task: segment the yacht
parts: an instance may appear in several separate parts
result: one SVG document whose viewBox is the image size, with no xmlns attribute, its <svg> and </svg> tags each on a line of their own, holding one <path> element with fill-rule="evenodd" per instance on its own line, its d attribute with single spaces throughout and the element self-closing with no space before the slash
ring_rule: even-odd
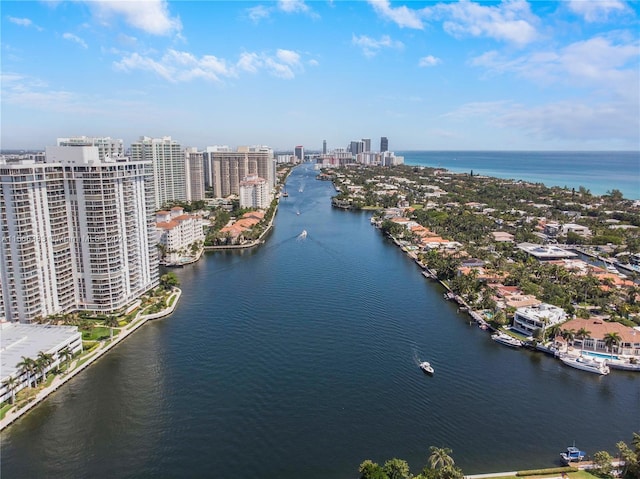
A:
<svg viewBox="0 0 640 479">
<path fill-rule="evenodd" d="M 510 347 L 517 348 L 523 345 L 522 341 L 519 340 L 505 333 L 501 332 L 496 333 L 491 335 L 491 339 L 499 343 Z"/>
<path fill-rule="evenodd" d="M 568 356 L 559 358 L 563 363 L 574 368 L 602 375 L 606 375 L 609 374 L 610 370 L 609 366 L 606 363 L 606 361 L 601 361 L 583 356 L 574 357 Z"/>
<path fill-rule="evenodd" d="M 419 364 L 420 369 L 422 369 L 422 371 L 428 374 L 433 374 L 434 372 L 434 370 L 430 363 L 426 361 L 424 361 Z"/>
<path fill-rule="evenodd" d="M 563 461 L 567 465 L 574 461 L 578 462 L 584 459 L 587 454 L 583 451 L 579 450 L 576 446 L 569 446 L 565 452 L 559 453 Z"/>
</svg>

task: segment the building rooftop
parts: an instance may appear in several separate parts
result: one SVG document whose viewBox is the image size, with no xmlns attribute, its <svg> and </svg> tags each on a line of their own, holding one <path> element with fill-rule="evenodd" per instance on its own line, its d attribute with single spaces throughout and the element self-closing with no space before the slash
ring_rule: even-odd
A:
<svg viewBox="0 0 640 479">
<path fill-rule="evenodd" d="M 79 334 L 77 326 L 65 326 L 17 323 L 13 322 L 0 323 L 0 368 L 2 380 L 17 371 L 16 365 L 21 361 L 23 356 L 34 359 L 41 350 L 46 353 L 57 348 L 62 344 L 69 341 L 72 337 Z"/>
</svg>

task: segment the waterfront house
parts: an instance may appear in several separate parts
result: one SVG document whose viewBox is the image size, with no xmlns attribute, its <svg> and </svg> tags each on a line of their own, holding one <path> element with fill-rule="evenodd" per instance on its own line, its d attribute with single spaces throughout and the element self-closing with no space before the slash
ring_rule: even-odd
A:
<svg viewBox="0 0 640 479">
<path fill-rule="evenodd" d="M 205 238 L 203 229 L 205 224 L 200 216 L 184 214 L 184 208 L 176 206 L 169 211 L 160 211 L 156 213 L 156 222 L 157 240 L 161 250 L 161 261 L 166 264 L 177 264 L 194 258 L 196 254 L 192 249 L 193 245 L 199 246 L 203 244 Z"/>
<path fill-rule="evenodd" d="M 570 343 L 571 346 L 589 351 L 605 354 L 610 353 L 605 344 L 605 338 L 608 333 L 617 333 L 621 339 L 620 347 L 614 347 L 614 353 L 622 355 L 632 356 L 640 358 L 640 330 L 626 326 L 617 322 L 611 322 L 605 321 L 601 318 L 593 318 L 585 319 L 578 318 L 570 320 L 563 324 L 562 330 L 570 330 L 579 331 L 583 329 L 589 332 L 588 337 L 583 339 L 575 337 Z"/>
<path fill-rule="evenodd" d="M 533 336 L 538 329 L 543 330 L 553 325 L 563 323 L 567 318 L 566 312 L 561 308 L 545 303 L 541 303 L 537 305 L 518 308 L 514 315 L 512 329 L 527 336 Z"/>
</svg>

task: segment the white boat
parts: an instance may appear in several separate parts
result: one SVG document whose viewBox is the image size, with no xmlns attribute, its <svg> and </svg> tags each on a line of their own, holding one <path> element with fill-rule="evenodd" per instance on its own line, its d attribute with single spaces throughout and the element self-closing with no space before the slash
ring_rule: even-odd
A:
<svg viewBox="0 0 640 479">
<path fill-rule="evenodd" d="M 299 236 L 299 238 L 303 239 L 307 237 L 307 231 L 305 230 L 303 230 Z"/>
<path fill-rule="evenodd" d="M 584 451 L 579 450 L 576 446 L 569 446 L 565 452 L 559 453 L 563 461 L 567 465 L 574 461 L 578 462 L 583 460 L 586 455 Z"/>
<path fill-rule="evenodd" d="M 422 369 L 422 371 L 428 374 L 433 374 L 434 372 L 434 370 L 430 363 L 426 361 L 424 361 L 419 364 L 420 369 Z"/>
<path fill-rule="evenodd" d="M 573 357 L 569 356 L 565 356 L 560 358 L 563 363 L 574 368 L 602 375 L 606 375 L 610 373 L 610 369 L 606 362 L 607 361 L 601 361 L 583 356 Z"/>
<path fill-rule="evenodd" d="M 523 342 L 509 335 L 502 332 L 498 332 L 491 335 L 491 339 L 499 343 L 510 347 L 517 348 L 523 346 Z"/>
</svg>

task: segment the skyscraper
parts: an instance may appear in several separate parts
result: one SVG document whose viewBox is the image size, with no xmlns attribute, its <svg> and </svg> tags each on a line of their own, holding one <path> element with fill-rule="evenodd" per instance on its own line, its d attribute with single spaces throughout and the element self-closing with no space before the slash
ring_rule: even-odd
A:
<svg viewBox="0 0 640 479">
<path fill-rule="evenodd" d="M 297 158 L 298 162 L 303 162 L 304 160 L 304 147 L 300 145 L 298 146 L 296 146 L 294 150 L 294 156 Z"/>
<path fill-rule="evenodd" d="M 323 147 L 322 154 L 325 155 L 326 155 L 327 151 L 327 144 L 326 140 L 323 140 Z"/>
<path fill-rule="evenodd" d="M 153 166 L 153 179 L 156 211 L 169 202 L 187 200 L 187 182 L 184 156 L 180 144 L 169 137 L 160 138 L 140 137 L 139 141 L 131 144 L 131 161 L 151 161 Z"/>
<path fill-rule="evenodd" d="M 240 182 L 247 176 L 255 175 L 267 181 L 267 188 L 271 191 L 275 185 L 275 163 L 270 149 L 253 147 L 240 147 L 237 152 L 229 151 L 213 151 L 208 153 L 211 164 L 211 178 L 214 196 L 222 199 L 232 194 L 240 195 Z"/>
<path fill-rule="evenodd" d="M 203 152 L 198 152 L 196 148 L 187 148 L 185 151 L 185 161 L 187 184 L 187 191 L 186 195 L 188 201 L 197 201 L 205 199 L 205 176 L 204 169 L 205 165 Z"/>
<path fill-rule="evenodd" d="M 388 151 L 388 138 L 386 137 L 381 137 L 380 144 L 380 152 L 384 152 Z"/>
<path fill-rule="evenodd" d="M 371 150 L 371 139 L 367 138 L 363 138 L 361 141 L 363 144 L 363 148 L 362 152 L 370 152 Z"/>
<path fill-rule="evenodd" d="M 0 164 L 0 276 L 5 318 L 10 321 L 32 322 L 35 318 L 77 310 L 88 310 L 105 313 L 118 311 L 158 284 L 158 268 L 155 235 L 152 172 L 151 162 L 135 162 L 100 158 L 99 148 L 95 146 L 48 146 L 45 163 L 24 162 L 10 165 Z"/>
</svg>

